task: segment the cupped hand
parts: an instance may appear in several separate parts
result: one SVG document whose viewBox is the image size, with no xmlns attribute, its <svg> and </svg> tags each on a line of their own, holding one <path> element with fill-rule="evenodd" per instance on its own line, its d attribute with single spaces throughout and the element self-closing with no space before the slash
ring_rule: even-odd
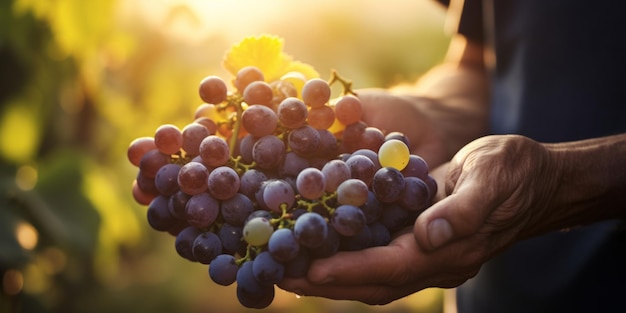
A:
<svg viewBox="0 0 626 313">
<path fill-rule="evenodd" d="M 550 205 L 550 196 L 556 188 L 555 176 L 550 169 L 550 156 L 541 144 L 521 136 L 489 136 L 477 140 L 464 147 L 451 161 L 445 183 L 445 190 L 448 196 L 434 204 L 418 217 L 412 232 L 400 234 L 387 246 L 352 252 L 341 252 L 329 258 L 313 261 L 306 279 L 286 279 L 278 285 L 282 288 L 306 296 L 315 296 L 337 299 L 355 300 L 370 304 L 385 304 L 428 287 L 453 287 L 461 284 L 476 274 L 483 263 L 516 241 L 532 234 L 527 231 L 535 224 L 540 222 L 543 214 Z"/>
<path fill-rule="evenodd" d="M 411 96 L 396 93 L 383 89 L 363 89 L 357 91 L 363 107 L 362 120 L 369 126 L 375 127 L 386 133 L 396 131 L 404 133 L 409 138 L 412 153 L 419 155 L 425 159 L 430 166 L 434 167 L 448 160 L 450 156 L 441 133 L 436 124 L 427 114 L 425 107 L 436 106 L 433 99 Z"/>
</svg>

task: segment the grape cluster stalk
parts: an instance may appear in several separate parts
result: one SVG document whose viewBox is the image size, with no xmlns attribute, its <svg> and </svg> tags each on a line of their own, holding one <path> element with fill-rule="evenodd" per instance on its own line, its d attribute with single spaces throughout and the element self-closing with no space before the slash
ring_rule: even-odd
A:
<svg viewBox="0 0 626 313">
<path fill-rule="evenodd" d="M 182 128 L 169 124 L 159 125 L 152 136 L 140 137 L 131 142 L 127 151 L 128 160 L 139 169 L 132 186 L 133 199 L 147 207 L 147 221 L 154 230 L 175 235 L 175 250 L 183 259 L 208 265 L 208 275 L 216 284 L 225 286 L 236 284 L 237 298 L 244 307 L 265 308 L 271 304 L 275 295 L 275 285 L 286 277 L 305 277 L 311 260 L 332 256 L 339 251 L 353 251 L 389 244 L 392 234 L 413 223 L 416 217 L 430 206 L 437 187 L 423 158 L 409 152 L 409 137 L 399 132 L 386 133 L 361 121 L 362 105 L 350 82 L 334 72 L 329 81 L 317 78 L 307 80 L 297 73 L 291 73 L 276 81 L 267 82 L 258 67 L 249 66 L 241 69 L 232 80 L 233 90 L 219 76 L 208 76 L 199 83 L 199 96 L 202 101 L 190 122 Z M 344 94 L 331 99 L 331 84 L 337 82 L 344 86 Z"/>
</svg>

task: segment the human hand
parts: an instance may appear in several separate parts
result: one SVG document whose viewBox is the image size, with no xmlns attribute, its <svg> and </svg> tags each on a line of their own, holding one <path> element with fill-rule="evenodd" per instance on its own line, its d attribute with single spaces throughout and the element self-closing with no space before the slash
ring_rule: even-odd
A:
<svg viewBox="0 0 626 313">
<path fill-rule="evenodd" d="M 440 132 L 435 127 L 436 123 L 428 115 L 425 108 L 432 106 L 433 99 L 422 97 L 408 96 L 398 93 L 394 93 L 384 89 L 364 89 L 356 91 L 363 106 L 362 120 L 369 126 L 375 127 L 386 133 L 397 131 L 406 135 L 410 142 L 410 150 L 425 159 L 430 166 L 434 167 L 448 160 L 450 156 Z"/>
<path fill-rule="evenodd" d="M 319 296 L 334 299 L 349 299 L 371 304 L 384 304 L 429 287 L 453 287 L 459 285 L 476 274 L 484 262 L 519 239 L 529 235 L 534 224 L 539 222 L 550 203 L 557 184 L 549 168 L 551 164 L 549 155 L 541 144 L 521 136 L 491 136 L 476 140 L 460 150 L 450 163 L 444 189 L 449 196 L 436 203 L 419 216 L 414 226 L 413 233 L 401 233 L 390 245 L 353 252 L 341 252 L 329 258 L 313 261 L 306 279 L 286 279 L 279 286 L 284 289 L 307 296 Z"/>
</svg>

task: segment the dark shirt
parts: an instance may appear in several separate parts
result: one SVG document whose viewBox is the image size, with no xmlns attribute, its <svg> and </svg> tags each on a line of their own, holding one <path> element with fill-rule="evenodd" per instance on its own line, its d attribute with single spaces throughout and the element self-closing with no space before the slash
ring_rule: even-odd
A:
<svg viewBox="0 0 626 313">
<path fill-rule="evenodd" d="M 496 54 L 496 62 L 491 71 L 492 79 L 491 128 L 493 134 L 521 134 L 542 142 L 558 142 L 597 137 L 626 132 L 626 23 L 623 19 L 626 2 L 619 1 L 533 0 L 466 0 L 457 30 L 471 40 L 480 42 Z M 458 288 L 457 296 L 459 312 L 604 312 L 619 309 L 626 311 L 623 298 L 626 294 L 626 234 L 620 227 L 621 221 L 608 221 L 584 227 L 556 232 L 520 242 L 485 264 L 477 276 Z"/>
</svg>

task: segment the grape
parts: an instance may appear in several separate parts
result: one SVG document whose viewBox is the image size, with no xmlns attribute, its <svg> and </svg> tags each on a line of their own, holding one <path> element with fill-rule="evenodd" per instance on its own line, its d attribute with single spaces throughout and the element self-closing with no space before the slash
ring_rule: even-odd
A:
<svg viewBox="0 0 626 313">
<path fill-rule="evenodd" d="M 327 224 L 323 217 L 316 213 L 308 212 L 301 215 L 296 221 L 294 227 L 294 234 L 299 243 L 304 246 L 310 248 L 315 248 L 321 245 L 327 236 L 328 232 Z"/>
<path fill-rule="evenodd" d="M 140 189 L 148 194 L 156 196 L 160 193 L 156 187 L 154 177 L 150 178 L 145 176 L 141 171 L 139 171 L 136 177 L 135 181 L 137 185 Z"/>
<path fill-rule="evenodd" d="M 398 200 L 398 204 L 404 208 L 410 211 L 418 211 L 420 212 L 426 209 L 430 204 L 430 192 L 427 184 L 422 180 L 416 177 L 405 177 L 405 185 L 401 192 Z"/>
<path fill-rule="evenodd" d="M 183 128 L 182 133 L 182 149 L 189 155 L 194 156 L 199 155 L 199 146 L 203 139 L 211 135 L 211 132 L 204 125 L 197 123 L 190 123 Z"/>
<path fill-rule="evenodd" d="M 291 97 L 283 100 L 279 105 L 277 110 L 278 118 L 282 125 L 290 129 L 293 129 L 301 127 L 305 125 L 308 114 L 307 108 L 303 101 L 297 98 Z"/>
<path fill-rule="evenodd" d="M 374 176 L 376 169 L 374 164 L 368 157 L 361 155 L 351 155 L 346 161 L 346 163 L 350 169 L 351 173 L 351 178 L 358 179 L 364 182 L 368 186 L 370 186 Z"/>
<path fill-rule="evenodd" d="M 372 246 L 383 246 L 388 245 L 391 241 L 391 235 L 388 229 L 384 225 L 379 222 L 375 222 L 367 225 L 372 235 Z"/>
<path fill-rule="evenodd" d="M 338 120 L 345 125 L 350 125 L 355 123 L 360 122 L 362 113 L 362 105 L 359 99 L 352 95 L 347 95 L 340 98 L 335 104 L 335 113 L 337 120 Z"/>
<path fill-rule="evenodd" d="M 306 125 L 304 126 L 293 130 L 289 133 L 288 140 L 288 144 L 292 151 L 299 155 L 303 156 L 310 155 L 314 154 L 319 148 L 320 142 L 320 135 L 318 131 L 310 126 Z"/>
<path fill-rule="evenodd" d="M 401 132 L 393 131 L 388 133 L 385 136 L 385 141 L 387 141 L 393 139 L 399 140 L 403 142 L 407 147 L 411 147 L 410 142 L 407 136 Z"/>
<path fill-rule="evenodd" d="M 200 157 L 202 158 L 203 163 L 213 167 L 223 166 L 227 163 L 230 157 L 230 151 L 227 142 L 223 139 L 215 135 L 211 135 L 204 138 L 201 142 L 199 148 Z"/>
<path fill-rule="evenodd" d="M 312 200 L 317 199 L 322 196 L 325 192 L 325 177 L 323 173 L 319 170 L 315 168 L 306 168 L 299 173 L 296 180 L 297 189 L 301 196 L 306 199 Z"/>
<path fill-rule="evenodd" d="M 209 275 L 212 280 L 216 283 L 223 286 L 228 286 L 235 282 L 237 273 L 239 269 L 234 256 L 227 254 L 220 254 L 214 259 L 210 262 L 208 270 Z"/>
<path fill-rule="evenodd" d="M 157 196 L 155 195 L 157 194 L 148 192 L 142 189 L 137 182 L 137 180 L 134 180 L 132 184 L 132 193 L 134 200 L 138 203 L 142 205 L 147 205 Z"/>
<path fill-rule="evenodd" d="M 193 254 L 193 243 L 198 235 L 202 233 L 198 228 L 192 226 L 188 226 L 179 232 L 175 240 L 175 248 L 178 254 L 182 257 L 190 261 L 197 262 Z"/>
<path fill-rule="evenodd" d="M 361 155 L 368 157 L 374 164 L 374 167 L 376 171 L 382 167 L 379 161 L 377 152 L 373 150 L 365 148 L 362 148 L 355 151 L 350 156 Z"/>
<path fill-rule="evenodd" d="M 207 180 L 209 173 L 206 167 L 201 163 L 192 161 L 182 166 L 179 170 L 177 180 L 180 190 L 189 195 L 194 195 L 202 193 L 207 190 Z"/>
<path fill-rule="evenodd" d="M 254 260 L 252 269 L 253 273 L 255 279 L 262 284 L 266 285 L 270 285 L 275 284 L 279 282 L 283 279 L 284 275 L 284 268 L 283 264 L 275 260 L 268 251 L 264 251 L 257 255 Z"/>
<path fill-rule="evenodd" d="M 308 115 L 308 124 L 313 127 L 317 129 L 328 129 L 332 126 L 335 121 L 335 113 L 333 109 L 329 106 L 325 105 L 320 107 L 314 108 L 309 108 Z"/>
<path fill-rule="evenodd" d="M 207 180 L 207 184 L 208 190 L 211 195 L 217 199 L 222 200 L 226 200 L 233 197 L 238 192 L 240 185 L 240 179 L 236 171 L 230 167 L 224 166 L 220 166 L 211 171 L 209 175 Z"/>
<path fill-rule="evenodd" d="M 315 155 L 319 157 L 323 162 L 319 168 L 323 167 L 323 165 L 330 159 L 334 159 L 337 155 L 338 149 L 337 140 L 335 136 L 328 130 L 324 129 L 317 129 L 320 139 L 320 144 L 318 145 L 318 149 Z"/>
<path fill-rule="evenodd" d="M 158 127 L 154 135 L 154 139 L 155 145 L 160 152 L 164 154 L 174 154 L 178 152 L 182 147 L 182 140 L 183 142 L 182 134 L 179 128 L 174 125 L 170 124 L 166 124 Z"/>
<path fill-rule="evenodd" d="M 252 66 L 248 66 L 241 68 L 238 72 L 234 81 L 234 84 L 238 91 L 243 92 L 247 86 L 251 83 L 255 81 L 264 81 L 264 76 L 262 72 L 259 68 Z"/>
<path fill-rule="evenodd" d="M 191 197 L 187 202 L 185 212 L 186 219 L 190 225 L 200 228 L 206 228 L 212 225 L 217 218 L 219 213 L 219 202 L 217 200 L 207 193 L 201 193 Z"/>
<path fill-rule="evenodd" d="M 342 133 L 342 140 L 343 148 L 348 152 L 352 152 L 360 148 L 361 140 L 363 134 L 368 125 L 360 121 L 346 126 Z"/>
<path fill-rule="evenodd" d="M 140 161 L 139 168 L 141 174 L 147 178 L 154 178 L 159 169 L 170 162 L 169 156 L 162 153 L 158 149 L 154 149 L 145 153 L 142 157 Z"/>
<path fill-rule="evenodd" d="M 310 167 L 310 163 L 308 159 L 299 155 L 292 151 L 286 153 L 282 162 L 278 170 L 279 171 L 279 175 L 284 177 L 288 176 L 295 177 L 303 170 Z"/>
<path fill-rule="evenodd" d="M 273 95 L 272 104 L 278 104 L 287 98 L 292 97 L 296 97 L 298 93 L 296 86 L 290 81 L 281 79 L 270 83 L 271 89 L 272 87 Z"/>
<path fill-rule="evenodd" d="M 225 222 L 229 223 L 235 226 L 243 226 L 246 219 L 254 210 L 254 205 L 252 201 L 245 195 L 237 192 L 234 196 L 226 200 L 222 201 L 220 208 L 221 215 Z"/>
<path fill-rule="evenodd" d="M 338 186 L 344 181 L 351 178 L 350 168 L 344 161 L 338 160 L 331 160 L 323 166 L 322 170 L 321 170 L 325 177 L 325 192 L 332 192 L 336 191 Z"/>
<path fill-rule="evenodd" d="M 244 102 L 250 105 L 261 105 L 270 106 L 272 102 L 273 98 L 273 91 L 270 85 L 263 81 L 254 81 L 249 84 L 245 88 L 243 94 L 243 98 Z"/>
<path fill-rule="evenodd" d="M 250 169 L 243 174 L 240 178 L 240 188 L 239 192 L 243 194 L 250 199 L 255 199 L 255 194 L 259 189 L 262 182 L 267 181 L 268 177 L 261 171 L 253 169 Z"/>
<path fill-rule="evenodd" d="M 305 104 L 313 108 L 318 108 L 323 106 L 329 101 L 331 94 L 331 89 L 326 81 L 318 78 L 314 78 L 307 81 L 304 85 L 302 89 L 302 98 Z"/>
<path fill-rule="evenodd" d="M 264 285 L 260 283 L 254 278 L 253 271 L 253 261 L 250 261 L 243 264 L 238 272 L 236 277 L 237 287 L 236 291 L 239 302 L 244 306 L 250 308 L 262 309 L 270 305 L 274 298 L 275 294 L 275 290 L 273 285 Z"/>
<path fill-rule="evenodd" d="M 176 217 L 171 214 L 168 208 L 168 198 L 161 195 L 154 198 L 150 203 L 148 207 L 147 214 L 147 219 L 150 226 L 154 229 L 158 231 L 168 231 L 172 226 L 176 224 Z"/>
<path fill-rule="evenodd" d="M 209 264 L 218 255 L 222 253 L 222 244 L 219 238 L 215 233 L 211 232 L 203 232 L 194 239 L 192 246 L 192 253 L 195 259 L 199 262 L 203 264 Z"/>
<path fill-rule="evenodd" d="M 237 226 L 233 226 L 225 222 L 219 230 L 217 234 L 220 239 L 222 243 L 223 252 L 231 254 L 239 253 L 245 256 L 246 242 L 242 240 L 243 227 Z"/>
<path fill-rule="evenodd" d="M 213 135 L 217 133 L 218 127 L 214 120 L 210 119 L 211 118 L 201 116 L 195 119 L 194 122 L 203 126 L 209 131 L 209 135 Z"/>
<path fill-rule="evenodd" d="M 379 169 L 374 176 L 372 183 L 372 189 L 378 199 L 382 202 L 391 203 L 389 202 L 394 202 L 399 199 L 401 194 L 405 187 L 405 182 L 404 177 L 400 171 L 392 167 L 384 167 Z"/>
<path fill-rule="evenodd" d="M 257 138 L 251 134 L 247 134 L 240 140 L 239 145 L 239 153 L 241 156 L 243 162 L 247 163 L 251 163 L 253 160 L 252 152 L 254 144 L 256 143 Z"/>
<path fill-rule="evenodd" d="M 327 227 L 327 236 L 321 243 L 321 244 L 313 249 L 309 249 L 311 255 L 315 258 L 324 258 L 329 257 L 333 255 L 339 251 L 340 243 L 340 234 L 336 231 L 334 227 Z"/>
<path fill-rule="evenodd" d="M 155 181 L 155 186 L 159 193 L 166 196 L 171 196 L 180 189 L 177 181 L 179 173 L 181 166 L 177 164 L 171 163 L 163 166 L 157 171 L 154 181 Z"/>
<path fill-rule="evenodd" d="M 264 105 L 256 104 L 250 106 L 242 113 L 241 120 L 243 128 L 251 134 L 257 137 L 260 137 L 273 134 L 276 130 L 278 123 L 278 117 L 272 109 Z"/>
<path fill-rule="evenodd" d="M 173 216 L 179 219 L 184 220 L 185 216 L 186 205 L 191 196 L 187 194 L 180 190 L 169 197 L 168 203 L 168 209 Z"/>
<path fill-rule="evenodd" d="M 438 190 L 438 186 L 436 180 L 430 175 L 428 175 L 423 179 L 426 184 L 427 184 L 429 191 L 429 198 L 433 199 L 432 198 L 436 195 Z"/>
<path fill-rule="evenodd" d="M 360 206 L 364 204 L 367 200 L 369 191 L 367 185 L 363 181 L 358 179 L 351 178 L 346 180 L 339 185 L 337 189 L 337 201 L 341 204 L 347 204 L 355 206 Z"/>
<path fill-rule="evenodd" d="M 409 148 L 401 141 L 396 139 L 392 139 L 385 142 L 381 145 L 378 151 L 379 160 L 382 167 L 392 167 L 402 171 L 406 167 L 409 162 L 410 156 Z"/>
<path fill-rule="evenodd" d="M 264 245 L 268 242 L 270 237 L 274 231 L 274 229 L 269 220 L 263 217 L 257 217 L 248 221 L 245 225 L 243 229 L 243 238 L 251 245 L 256 246 L 260 246 Z"/>
<path fill-rule="evenodd" d="M 140 163 L 141 159 L 145 153 L 156 148 L 153 137 L 141 137 L 132 141 L 129 146 L 127 152 L 127 156 L 131 164 L 132 164 L 138 167 Z"/>
<path fill-rule="evenodd" d="M 407 177 L 417 177 L 423 180 L 427 178 L 429 170 L 427 163 L 424 159 L 417 155 L 411 154 L 409 157 L 408 163 L 402 171 L 403 175 Z"/>
<path fill-rule="evenodd" d="M 264 187 L 263 194 L 263 201 L 268 208 L 272 211 L 278 213 L 282 212 L 283 208 L 288 209 L 292 207 L 294 203 L 295 199 L 295 194 L 293 189 L 290 184 L 283 180 L 272 180 Z"/>
<path fill-rule="evenodd" d="M 218 104 L 226 100 L 227 94 L 227 88 L 226 84 L 220 77 L 211 75 L 206 77 L 200 82 L 199 91 L 200 98 L 205 102 L 211 104 Z"/>
<path fill-rule="evenodd" d="M 371 150 L 378 151 L 380 147 L 384 142 L 384 135 L 381 130 L 373 127 L 366 127 L 361 135 L 358 147 L 362 149 L 367 149 Z"/>
<path fill-rule="evenodd" d="M 262 169 L 275 169 L 282 162 L 282 158 L 284 154 L 285 148 L 285 144 L 281 140 L 274 136 L 269 135 L 259 138 L 253 147 L 252 153 L 253 159 L 257 166 Z"/>
<path fill-rule="evenodd" d="M 294 259 L 298 254 L 300 250 L 300 246 L 298 243 L 292 230 L 287 228 L 281 228 L 274 231 L 269 240 L 268 245 L 268 250 L 274 259 L 280 262 L 288 262 Z"/>
<path fill-rule="evenodd" d="M 336 208 L 333 214 L 331 219 L 331 223 L 334 228 L 340 235 L 347 236 L 353 236 L 360 232 L 365 227 L 366 219 L 362 211 L 358 207 L 351 205 L 341 205 Z"/>
<path fill-rule="evenodd" d="M 383 206 L 381 202 L 377 198 L 373 191 L 368 191 L 367 201 L 362 205 L 360 207 L 364 214 L 366 218 L 366 223 L 369 224 L 373 223 L 379 220 L 382 215 L 383 211 Z"/>
<path fill-rule="evenodd" d="M 408 224 L 409 218 L 410 216 L 409 211 L 396 204 L 389 204 L 384 207 L 383 213 L 380 219 L 380 223 L 386 227 L 391 233 L 398 231 Z"/>
</svg>

